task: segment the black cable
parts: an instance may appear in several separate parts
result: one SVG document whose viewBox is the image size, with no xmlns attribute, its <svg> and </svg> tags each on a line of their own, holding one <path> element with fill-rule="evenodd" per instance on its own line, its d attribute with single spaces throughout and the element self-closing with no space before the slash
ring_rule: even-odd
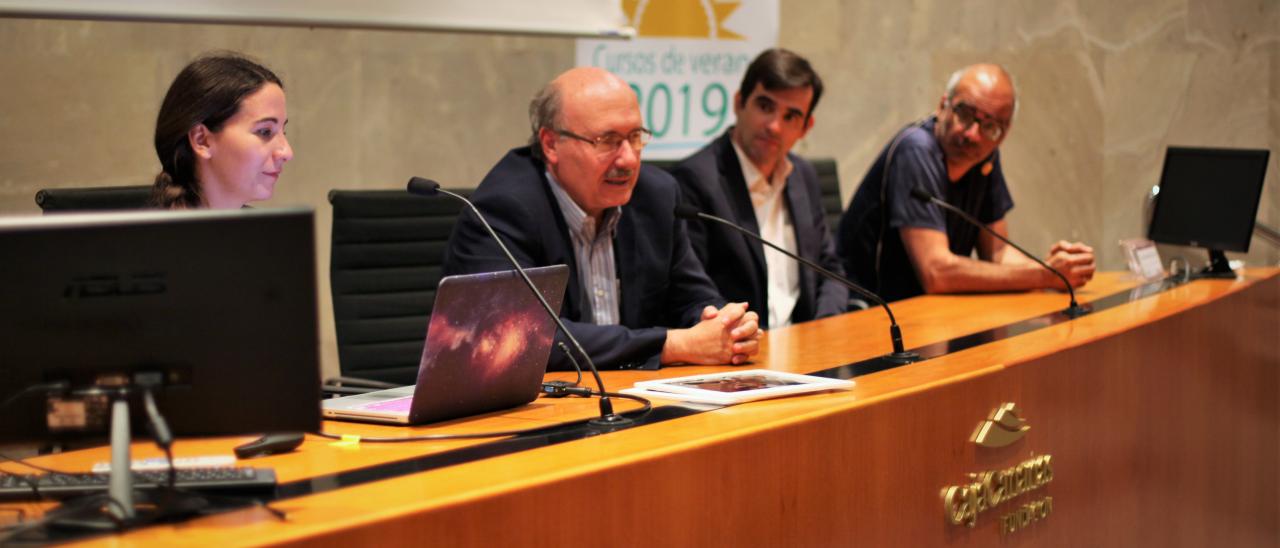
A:
<svg viewBox="0 0 1280 548">
<path fill-rule="evenodd" d="M 0 545 L 4 545 L 25 533 L 42 528 L 51 523 L 74 517 L 90 511 L 100 514 L 103 505 L 116 507 L 123 510 L 124 506 L 121 502 L 105 494 L 70 500 L 44 514 L 39 520 L 27 523 L 19 523 L 0 529 Z M 112 522 L 114 530 L 122 530 L 125 523 L 109 511 L 106 515 Z"/>
<path fill-rule="evenodd" d="M 651 410 L 653 406 L 651 401 L 643 397 L 630 394 L 609 392 L 606 394 L 611 397 L 615 397 L 624 399 L 628 399 L 639 402 L 644 405 L 640 409 L 623 413 L 626 414 L 642 415 Z"/>
<path fill-rule="evenodd" d="M 368 437 L 358 436 L 359 442 L 388 443 L 474 439 L 517 436 L 545 430 L 550 427 L 544 425 L 530 428 L 482 433 L 441 434 L 392 438 L 384 437 Z M 637 401 L 643 404 L 642 408 L 632 411 L 624 412 L 620 415 L 643 415 L 652 409 L 652 402 L 646 398 L 628 394 L 608 392 L 608 396 Z M 321 431 L 312 434 L 329 439 L 342 440 L 345 436 Z M 564 424 L 574 424 L 578 422 L 586 422 L 592 419 L 585 419 Z M 599 395 L 593 391 L 590 395 Z"/>
<path fill-rule="evenodd" d="M 541 384 L 542 396 L 553 398 L 561 398 L 573 395 L 585 397 L 590 397 L 594 391 L 590 388 L 580 386 L 582 378 L 582 371 L 580 366 L 576 359 L 563 342 L 556 342 L 560 350 L 564 353 L 574 367 L 577 372 L 577 376 L 576 380 L 572 382 L 560 380 L 545 381 Z"/>
<path fill-rule="evenodd" d="M 263 508 L 276 518 L 282 520 L 288 519 L 285 513 L 258 499 L 242 499 L 224 496 L 214 496 L 176 486 L 176 465 L 172 449 L 174 439 L 166 420 L 158 410 L 152 389 L 154 385 L 143 382 L 144 405 L 156 444 L 164 451 L 168 462 L 167 479 L 169 492 L 190 496 L 197 495 L 210 502 L 217 500 L 228 502 L 250 502 Z M 102 503 L 124 509 L 123 503 L 105 494 L 70 500 L 47 514 L 39 521 L 31 523 L 18 523 L 13 527 L 0 530 L 0 540 L 0 544 L 28 531 L 40 528 L 48 524 L 86 510 L 100 510 Z M 7 461 L 52 475 L 79 476 L 80 472 L 68 472 L 30 463 L 24 460 L 0 453 L 0 461 Z M 30 386 L 0 403 L 0 410 L 26 393 L 37 390 L 57 390 L 67 388 L 65 382 Z M 13 474 L 31 486 L 33 496 L 43 499 L 37 479 L 25 474 Z M 122 529 L 125 523 L 107 511 L 115 530 Z M 128 472 L 136 482 L 146 477 L 131 468 Z"/>
<path fill-rule="evenodd" d="M 28 474 L 9 474 L 26 484 L 30 489 L 33 496 L 38 499 L 42 499 L 44 498 L 39 489 L 39 484 L 37 479 Z M 26 464 L 17 461 L 13 461 L 22 464 Z M 5 475 L 5 473 L 0 473 L 0 475 Z"/>
<path fill-rule="evenodd" d="M 172 490 L 177 493 L 197 495 L 201 497 L 209 503 L 240 504 L 248 502 L 253 506 L 262 508 L 280 521 L 287 521 L 288 517 L 286 511 L 271 506 L 266 502 L 258 498 L 250 496 L 232 496 L 222 495 L 181 488 L 176 488 Z M 198 511 L 202 515 L 207 515 L 221 511 L 221 508 L 214 508 L 212 512 Z"/>
<path fill-rule="evenodd" d="M 0 461 L 7 461 L 43 472 L 51 474 L 66 475 L 71 475 L 78 474 L 78 472 L 70 472 L 53 469 L 39 465 L 33 464 L 28 462 L 24 459 L 20 458 L 16 458 L 0 452 Z"/>
<path fill-rule="evenodd" d="M 572 386 L 580 386 L 582 378 L 582 370 L 578 362 L 572 353 L 563 341 L 557 341 L 557 344 L 560 349 L 570 360 L 577 373 L 577 377 Z"/>
<path fill-rule="evenodd" d="M 55 382 L 30 385 L 0 402 L 0 410 L 4 409 L 29 393 L 37 391 L 56 391 L 65 390 L 68 386 L 66 382 Z M 29 463 L 20 458 L 16 458 L 0 452 L 0 461 L 7 461 L 36 470 L 50 474 L 67 475 L 72 475 L 73 473 L 57 470 Z M 37 484 L 24 474 L 11 474 L 22 478 L 31 485 L 33 494 L 40 496 Z"/>
<path fill-rule="evenodd" d="M 72 472 L 54 469 L 43 466 L 30 463 L 21 458 L 16 458 L 0 452 L 0 461 L 7 461 L 36 470 L 43 472 L 47 475 L 68 476 L 75 476 L 83 474 L 85 472 Z M 33 496 L 39 499 L 45 498 L 39 489 L 38 479 L 27 474 L 10 474 L 16 477 L 20 478 L 31 487 L 31 491 Z M 138 472 L 130 471 L 136 482 L 140 477 Z"/>
<path fill-rule="evenodd" d="M 881 224 L 876 243 L 873 267 L 875 274 L 875 291 L 877 295 L 883 292 L 883 285 L 881 277 L 881 262 L 885 234 L 888 230 L 889 218 L 889 208 L 887 202 L 887 194 L 888 180 L 893 159 L 894 153 L 909 129 L 923 126 L 928 120 L 930 116 L 926 116 L 911 123 L 899 130 L 887 149 L 885 163 L 882 169 L 882 175 L 880 189 L 880 200 L 879 204 L 881 219 Z M 862 221 L 866 220 L 865 216 Z"/>
<path fill-rule="evenodd" d="M 86 474 L 93 474 L 96 472 L 73 472 L 49 468 L 41 465 L 33 464 L 22 458 L 17 458 L 0 452 L 0 461 L 7 461 L 39 471 L 48 475 L 69 476 L 76 476 Z M 44 498 L 39 489 L 37 480 L 26 474 L 10 474 L 20 478 L 31 486 L 32 490 L 32 494 L 38 498 Z M 147 480 L 139 471 L 130 470 L 130 473 L 133 477 L 135 483 Z"/>
<path fill-rule="evenodd" d="M 171 490 L 176 488 L 176 465 L 171 445 L 163 447 L 168 463 L 168 471 L 167 476 L 168 486 Z"/>
<path fill-rule="evenodd" d="M 169 476 L 170 488 L 176 481 L 176 475 L 171 448 L 172 442 L 172 436 L 163 418 L 158 413 L 149 387 L 145 393 L 149 417 L 153 419 L 152 427 L 157 433 L 157 444 L 161 443 L 160 439 L 164 438 L 166 443 L 160 445 L 165 451 L 170 464 Z M 68 385 L 64 382 L 54 382 L 28 386 L 0 403 L 0 410 L 11 404 L 27 393 L 40 390 L 49 391 L 56 391 L 65 390 Z M 83 472 L 72 472 L 54 469 L 30 463 L 23 459 L 0 453 L 0 461 L 7 461 L 52 475 L 69 476 L 83 474 Z M 33 496 L 43 498 L 36 481 L 24 474 L 12 474 L 21 478 L 31 486 Z M 142 477 L 139 473 L 131 469 L 129 472 L 136 482 Z M 155 416 L 151 417 L 151 412 L 155 412 Z M 158 426 L 154 421 L 158 419 Z M 112 501 L 119 505 L 119 501 Z"/>
<path fill-rule="evenodd" d="M 60 381 L 58 382 L 43 383 L 28 386 L 14 394 L 0 403 L 0 409 L 7 407 L 26 394 L 39 390 L 48 391 L 58 391 L 65 390 L 69 385 L 65 382 Z"/>
<path fill-rule="evenodd" d="M 590 356 L 567 328 L 555 310 L 551 308 L 546 299 L 521 266 L 486 219 L 469 199 L 459 194 L 440 188 L 439 183 L 413 176 L 409 181 L 407 190 L 412 193 L 429 195 L 437 193 L 446 195 L 465 204 L 495 242 L 538 301 L 550 316 L 556 325 L 587 363 L 600 392 L 599 404 L 600 416 L 595 420 L 597 424 L 614 427 L 621 423 L 625 422 L 622 416 L 614 412 L 610 398 L 598 370 Z"/>
<path fill-rule="evenodd" d="M 176 484 L 176 465 L 173 454 L 172 447 L 174 439 L 172 433 L 158 407 L 155 401 L 152 386 L 146 385 L 143 389 L 144 408 L 153 434 L 155 443 L 164 451 L 168 462 L 168 488 L 173 489 Z"/>
</svg>

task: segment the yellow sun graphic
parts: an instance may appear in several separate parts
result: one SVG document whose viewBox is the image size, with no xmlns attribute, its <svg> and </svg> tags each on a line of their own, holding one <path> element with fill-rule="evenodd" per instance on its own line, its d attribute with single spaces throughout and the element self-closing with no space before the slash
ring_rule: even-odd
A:
<svg viewBox="0 0 1280 548">
<path fill-rule="evenodd" d="M 705 38 L 725 40 L 744 40 L 745 37 L 724 27 L 724 21 L 742 5 L 740 0 L 621 0 L 624 11 L 639 37 L 690 38 Z"/>
</svg>

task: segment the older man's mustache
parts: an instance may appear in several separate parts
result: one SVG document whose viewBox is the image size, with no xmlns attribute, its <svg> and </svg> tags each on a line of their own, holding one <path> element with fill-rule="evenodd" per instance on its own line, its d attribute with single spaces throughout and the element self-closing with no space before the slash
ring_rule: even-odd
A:
<svg viewBox="0 0 1280 548">
<path fill-rule="evenodd" d="M 630 179 L 635 175 L 636 171 L 632 169 L 613 168 L 608 171 L 605 176 L 608 179 Z"/>
</svg>

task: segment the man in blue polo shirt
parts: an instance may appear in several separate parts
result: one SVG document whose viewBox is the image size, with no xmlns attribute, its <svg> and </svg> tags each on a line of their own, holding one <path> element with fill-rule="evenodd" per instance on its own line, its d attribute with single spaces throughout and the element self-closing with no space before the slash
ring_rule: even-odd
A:
<svg viewBox="0 0 1280 548">
<path fill-rule="evenodd" d="M 1061 280 L 1009 246 L 937 206 L 913 198 L 909 192 L 917 187 L 969 213 L 998 233 L 1007 237 L 1006 213 L 1014 206 L 1001 167 L 999 146 L 1007 136 L 1016 107 L 1016 93 L 1010 75 L 999 65 L 977 64 L 953 73 L 935 114 L 907 126 L 882 150 L 860 185 L 840 222 L 837 244 L 847 275 L 891 301 L 923 294 L 1062 288 Z M 1093 250 L 1085 244 L 1060 241 L 1052 246 L 1046 261 L 1064 274 L 1075 288 L 1087 282 L 1095 271 Z M 970 258 L 976 248 L 978 259 Z"/>
</svg>

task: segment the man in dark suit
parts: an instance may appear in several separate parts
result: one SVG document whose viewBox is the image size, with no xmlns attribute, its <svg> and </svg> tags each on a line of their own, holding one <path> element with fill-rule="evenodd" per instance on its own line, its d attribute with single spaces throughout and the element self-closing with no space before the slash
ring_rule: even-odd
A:
<svg viewBox="0 0 1280 548">
<path fill-rule="evenodd" d="M 561 314 L 567 326 L 601 368 L 656 368 L 663 363 L 743 363 L 758 350 L 758 316 L 743 303 L 725 304 L 691 250 L 684 222 L 673 215 L 680 192 L 674 180 L 660 169 L 640 166 L 640 151 L 651 135 L 643 126 L 636 95 L 623 80 L 603 69 L 584 67 L 562 73 L 535 97 L 529 109 L 533 133 L 530 146 L 511 150 L 479 184 L 472 199 L 523 266 L 570 265 L 571 274 Z M 445 274 L 484 272 L 509 269 L 510 264 L 473 214 L 460 215 L 445 254 Z M 550 368 L 567 369 L 570 362 L 561 352 L 553 352 Z"/>
<path fill-rule="evenodd" d="M 685 201 L 703 211 L 739 224 L 780 246 L 837 273 L 843 273 L 823 213 L 817 176 L 814 166 L 789 150 L 813 125 L 812 113 L 822 93 L 822 81 L 805 59 L 785 49 L 769 49 L 758 56 L 748 68 L 733 103 L 738 123 L 717 139 L 671 170 L 680 183 Z M 721 224 L 705 222 L 690 222 L 689 230 L 693 247 L 722 295 L 733 301 L 744 301 L 764 319 L 764 327 L 777 327 L 845 312 L 848 295 L 844 286 L 827 279 L 791 259 Z"/>
</svg>

